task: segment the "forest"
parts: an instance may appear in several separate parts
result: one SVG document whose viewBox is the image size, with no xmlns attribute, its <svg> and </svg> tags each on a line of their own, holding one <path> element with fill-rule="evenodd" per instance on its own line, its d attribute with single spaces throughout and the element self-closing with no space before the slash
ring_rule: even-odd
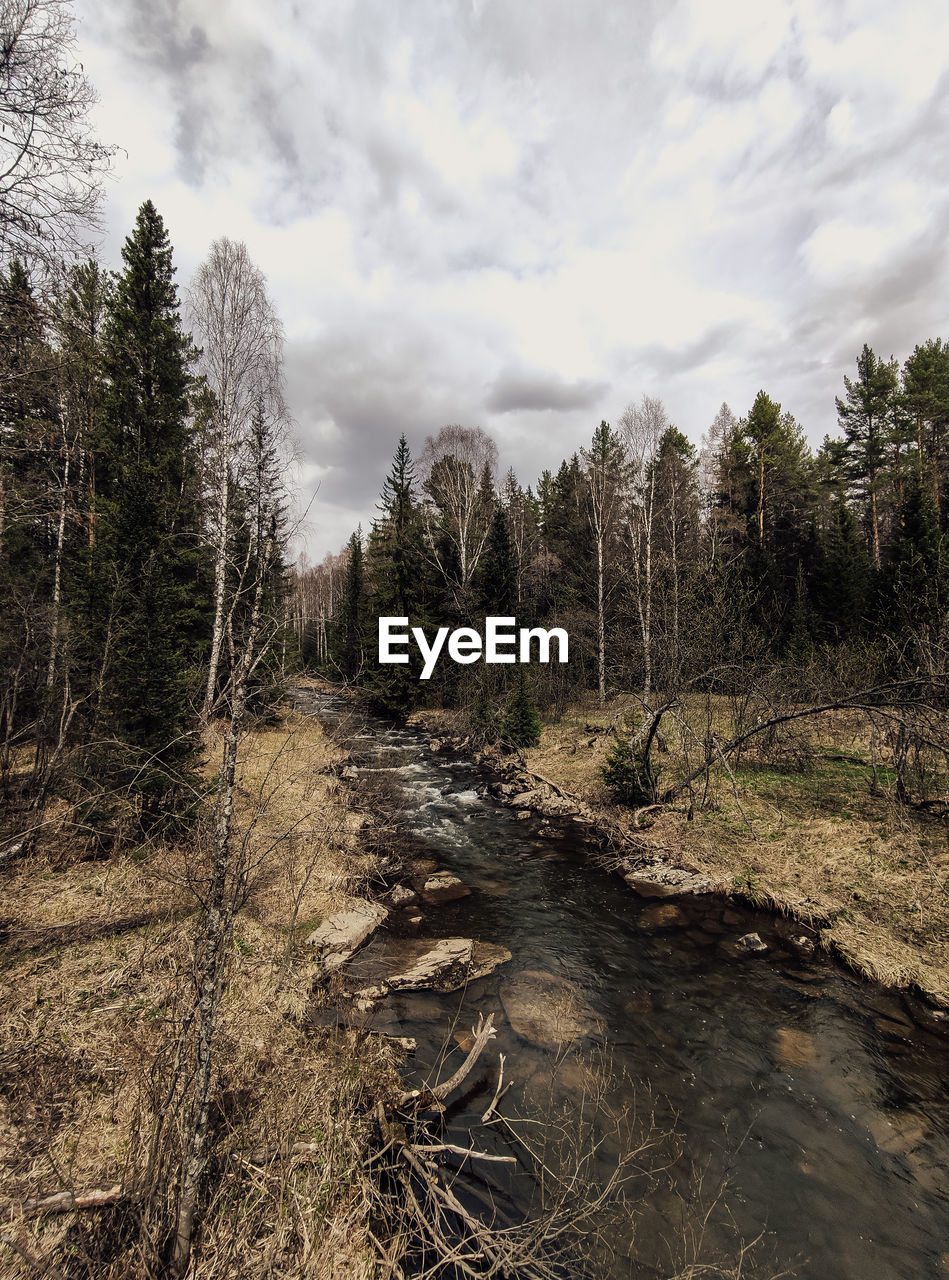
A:
<svg viewBox="0 0 949 1280">
<path fill-rule="evenodd" d="M 949 350 L 938 337 L 918 344 L 902 365 L 863 346 L 835 404 L 841 432 L 812 452 L 801 424 L 763 389 L 740 419 L 724 403 L 696 448 L 670 419 L 661 401 L 647 394 L 627 407 L 614 426 L 602 421 L 575 454 L 525 488 L 513 472 L 497 477 L 497 445 L 482 429 L 452 425 L 428 436 L 416 465 L 402 436 L 367 535 L 357 529 L 342 552 L 296 572 L 293 623 L 304 661 L 357 686 L 379 707 L 408 712 L 421 702 L 472 708 L 472 727 L 495 735 L 515 673 L 445 664 L 425 687 L 414 668 L 383 668 L 376 662 L 376 617 L 401 614 L 422 625 L 461 625 L 493 614 L 515 615 L 521 625 L 563 626 L 572 640 L 570 667 L 534 668 L 529 696 L 547 716 L 559 716 L 572 701 L 595 699 L 601 708 L 618 693 L 633 698 L 641 721 L 688 690 L 729 695 L 767 678 L 794 689 L 798 702 L 847 699 L 864 690 L 882 706 L 916 680 L 918 692 L 944 675 L 947 501 L 945 432 L 949 417 Z"/>
<path fill-rule="evenodd" d="M 708 1222 L 725 1223 L 725 1174 L 706 1211 L 672 1104 L 639 1105 L 633 1057 L 613 1076 L 603 1051 L 608 1017 L 660 1057 L 682 1014 L 672 1003 L 704 965 L 744 999 L 732 966 L 773 955 L 774 1024 L 760 1032 L 753 1083 L 815 1068 L 819 1030 L 785 1000 L 833 999 L 841 1028 L 854 1011 L 840 995 L 855 973 L 882 984 L 871 1024 L 937 1058 L 949 1012 L 949 343 L 927 337 L 897 358 L 864 346 L 840 375 L 836 433 L 813 448 L 811 426 L 763 389 L 740 416 L 724 403 L 707 423 L 674 422 L 658 394 L 641 394 L 538 476 L 500 469 L 506 442 L 478 425 L 421 421 L 377 458 L 379 500 L 339 552 L 309 564 L 301 507 L 283 325 L 266 276 L 243 242 L 220 234 L 181 284 L 170 230 L 152 199 L 143 200 L 114 263 L 99 250 L 104 183 L 118 154 L 89 124 L 96 95 L 79 61 L 69 0 L 0 0 L 0 870 L 2 1275 L 20 1278 L 417 1277 L 623 1275 L 634 1246 L 610 1230 L 662 1205 L 655 1276 L 747 1276 L 746 1239 L 766 1234 L 758 1220 L 706 1241 Z M 589 987 L 543 949 L 584 892 L 572 944 L 616 946 Z M 874 1094 L 874 1153 L 936 1161 L 930 1127 L 890 1120 Z M 678 937 L 705 950 L 676 977 L 625 989 L 630 962 Z M 488 618 L 520 631 L 517 661 L 481 657 Z M 379 661 L 379 619 L 405 620 L 404 661 Z M 472 1160 L 531 1183 L 527 1208 L 507 1184 L 470 1171 Z M 517 1083 L 525 1134 L 501 1117 L 501 1100 Z M 370 973 L 390 942 L 419 964 Z M 667 1195 L 688 1208 L 666 1249 Z M 514 976 L 449 1001 L 511 961 Z M 712 1040 L 707 1071 L 728 1055 Z M 535 1005 L 562 1018 L 551 1033 Z M 793 1178 L 814 1176 L 795 1153 Z"/>
</svg>

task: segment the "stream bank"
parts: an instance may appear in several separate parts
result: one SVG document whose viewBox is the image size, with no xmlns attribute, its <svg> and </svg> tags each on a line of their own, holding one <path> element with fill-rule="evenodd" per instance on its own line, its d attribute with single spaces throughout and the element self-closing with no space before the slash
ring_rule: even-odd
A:
<svg viewBox="0 0 949 1280">
<path fill-rule="evenodd" d="M 424 732 L 430 750 L 469 754 L 475 764 L 492 772 L 492 794 L 525 818 L 530 815 L 541 818 L 541 833 L 550 834 L 568 822 L 601 864 L 617 872 L 641 897 L 672 898 L 711 894 L 734 904 L 767 911 L 804 951 L 816 946 L 867 980 L 901 994 L 913 1019 L 924 1029 L 949 1034 L 949 977 L 944 967 L 931 962 L 925 942 L 910 936 L 916 920 L 894 914 L 882 930 L 869 925 L 855 905 L 862 896 L 854 890 L 852 901 L 817 887 L 822 878 L 818 870 L 796 869 L 793 878 L 774 875 L 773 870 L 748 865 L 748 855 L 719 844 L 710 858 L 695 824 L 676 812 L 650 813 L 643 824 L 633 829 L 634 814 L 603 800 L 602 789 L 591 786 L 590 773 L 598 773 L 597 737 L 583 736 L 580 744 L 595 751 L 579 774 L 586 784 L 574 792 L 557 775 L 556 748 L 509 753 L 492 746 L 478 748 L 468 737 L 450 731 L 444 712 L 416 712 L 410 723 Z M 545 738 L 556 732 L 548 725 Z M 586 736 L 596 728 L 587 724 Z"/>
<path fill-rule="evenodd" d="M 724 1267 L 764 1231 L 757 1274 L 790 1273 L 815 1280 L 883 1279 L 946 1275 L 949 1216 L 944 1170 L 949 1160 L 946 1041 L 910 1017 L 904 995 L 869 987 L 828 956 L 793 946 L 794 924 L 713 895 L 645 900 L 587 861 L 581 836 L 586 823 L 561 825 L 497 802 L 491 773 L 409 729 L 365 717 L 338 699 L 307 692 L 300 706 L 336 728 L 350 749 L 353 786 L 369 775 L 384 775 L 404 798 L 399 823 L 413 847 L 380 888 L 388 895 L 387 918 L 341 970 L 340 987 L 363 1000 L 350 1014 L 364 1028 L 416 1042 L 408 1083 L 450 1076 L 478 1014 L 494 1013 L 512 1087 L 504 1108 L 551 1118 L 584 1115 L 591 1096 L 598 1104 L 587 1135 L 601 1142 L 595 1176 L 605 1178 L 634 1139 L 617 1140 L 609 1119 L 635 1112 L 678 1145 L 647 1163 L 627 1231 L 615 1237 L 617 1258 L 598 1265 L 597 1277 L 670 1276 L 697 1262 Z M 493 971 L 446 992 L 388 987 L 393 960 L 409 938 L 419 945 L 464 938 L 511 953 Z M 499 1154 L 511 1152 L 503 1131 L 483 1135 L 479 1123 L 497 1085 L 497 1063 L 488 1059 L 444 1117 L 447 1136 L 465 1147 L 475 1132 Z M 523 1169 L 515 1175 L 491 1174 L 495 1195 L 522 1211 L 537 1189 Z M 426 902 L 425 883 L 445 871 L 469 892 Z M 699 1259 L 686 1256 L 697 1222 L 708 1210 Z M 556 1012 L 560 1023 L 543 1030 L 537 1011 Z M 398 906 L 392 896 L 397 886 L 417 899 Z M 738 946 L 757 933 L 767 950 Z"/>
</svg>

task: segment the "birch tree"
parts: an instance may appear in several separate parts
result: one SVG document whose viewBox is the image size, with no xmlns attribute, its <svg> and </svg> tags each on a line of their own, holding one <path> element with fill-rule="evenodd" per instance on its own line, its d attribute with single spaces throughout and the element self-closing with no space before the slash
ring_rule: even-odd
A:
<svg viewBox="0 0 949 1280">
<path fill-rule="evenodd" d="M 221 1003 L 227 980 L 228 958 L 233 950 L 234 920 L 245 899 L 249 877 L 255 866 L 250 832 L 235 833 L 233 812 L 240 739 L 247 723 L 255 676 L 275 648 L 274 641 L 283 623 L 283 604 L 275 587 L 284 577 L 283 561 L 287 540 L 286 517 L 288 498 L 284 480 L 282 423 L 267 417 L 259 403 L 252 416 L 241 502 L 245 548 L 238 575 L 229 579 L 227 614 L 231 623 L 230 664 L 221 694 L 226 723 L 213 823 L 211 874 L 200 895 L 203 907 L 202 922 L 196 941 L 197 991 L 192 1015 L 184 1021 L 183 1037 L 193 1034 L 191 1088 L 176 1099 L 185 1123 L 174 1236 L 171 1248 L 170 1275 L 181 1278 L 188 1270 L 194 1231 L 201 1205 L 201 1189 L 210 1156 L 210 1123 L 215 1094 Z"/>
<path fill-rule="evenodd" d="M 233 498 L 248 462 L 254 415 L 258 408 L 275 424 L 287 420 L 283 392 L 283 329 L 267 292 L 265 276 L 250 258 L 245 245 L 222 237 L 213 243 L 208 257 L 195 274 L 188 296 L 188 316 L 201 351 L 199 367 L 212 394 L 205 451 L 209 533 L 214 553 L 214 624 L 202 715 L 208 719 L 215 707 L 222 647 L 226 632 L 225 599 L 231 537 L 234 521 Z"/>
<path fill-rule="evenodd" d="M 428 437 L 421 455 L 419 468 L 424 490 L 430 500 L 425 509 L 427 550 L 447 584 L 461 598 L 467 594 L 488 538 L 494 506 L 494 490 L 488 491 L 497 466 L 497 446 L 484 430 L 452 424 L 444 427 L 433 437 Z"/>
<path fill-rule="evenodd" d="M 652 689 L 652 663 L 653 557 L 656 511 L 657 471 L 655 464 L 661 439 L 671 424 L 661 399 L 643 395 L 640 402 L 628 405 L 620 419 L 620 434 L 626 447 L 633 470 L 633 495 L 627 529 L 631 553 L 631 586 L 638 618 L 643 658 L 642 701 L 648 706 Z"/>
</svg>

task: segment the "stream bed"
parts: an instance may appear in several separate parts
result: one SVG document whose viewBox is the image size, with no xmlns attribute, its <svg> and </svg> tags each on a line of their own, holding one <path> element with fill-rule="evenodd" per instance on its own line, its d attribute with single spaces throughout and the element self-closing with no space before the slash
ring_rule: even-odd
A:
<svg viewBox="0 0 949 1280">
<path fill-rule="evenodd" d="M 464 1058 L 465 1037 L 481 1013 L 495 1015 L 498 1034 L 444 1117 L 448 1141 L 497 1153 L 512 1149 L 506 1126 L 479 1124 L 496 1090 L 499 1052 L 505 1054 L 505 1079 L 515 1081 L 499 1106 L 505 1116 L 547 1116 L 556 1135 L 571 1125 L 601 1144 L 582 1172 L 590 1186 L 610 1176 L 624 1152 L 648 1144 L 634 1162 L 629 1219 L 607 1226 L 613 1256 L 589 1249 L 591 1277 L 669 1277 L 690 1264 L 737 1266 L 742 1246 L 757 1242 L 742 1263 L 742 1277 L 791 1275 L 809 1280 L 931 1280 L 949 1275 L 949 1039 L 914 1020 L 901 996 L 866 983 L 829 958 L 797 953 L 789 924 L 714 897 L 650 902 L 587 859 L 580 836 L 568 830 L 555 837 L 485 793 L 489 776 L 467 759 L 431 750 L 422 734 L 366 715 L 337 697 L 298 690 L 297 708 L 320 719 L 349 750 L 359 772 L 384 772 L 402 797 L 404 822 L 417 856 L 457 875 L 471 893 L 421 910 L 420 925 L 400 911 L 350 963 L 347 986 L 370 985 L 401 935 L 472 938 L 509 949 L 512 960 L 460 992 L 393 992 L 373 1009 L 369 1026 L 418 1041 L 404 1071 L 408 1088 L 450 1076 Z M 588 1020 L 587 1035 L 558 1049 L 516 1032 L 504 1012 L 519 981 L 569 989 Z M 535 1180 L 521 1167 L 491 1166 L 497 1200 L 517 1215 L 538 1194 Z M 762 954 L 745 954 L 734 943 L 754 931 L 769 945 Z M 554 1145 L 545 1161 L 572 1158 Z"/>
</svg>

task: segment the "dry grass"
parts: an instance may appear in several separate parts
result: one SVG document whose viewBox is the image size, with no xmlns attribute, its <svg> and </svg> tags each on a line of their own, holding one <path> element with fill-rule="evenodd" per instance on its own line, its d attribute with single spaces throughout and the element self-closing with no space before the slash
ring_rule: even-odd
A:
<svg viewBox="0 0 949 1280">
<path fill-rule="evenodd" d="M 264 1275 L 331 1277 L 368 1275 L 361 1165 L 366 1123 L 360 1116 L 391 1083 L 392 1055 L 384 1044 L 353 1046 L 305 1025 L 315 974 L 303 938 L 323 917 L 360 894 L 373 868 L 356 844 L 361 823 L 328 767 L 338 754 L 315 720 L 292 714 L 281 724 L 249 734 L 242 746 L 237 825 L 255 864 L 249 896 L 237 919 L 230 977 L 224 999 L 215 1126 L 215 1193 L 195 1255 L 193 1276 Z M 141 1171 L 155 1104 L 155 1066 L 171 1050 L 182 1008 L 192 999 L 197 902 L 207 852 L 195 846 L 139 849 L 97 863 L 38 855 L 10 869 L 0 887 L 0 969 L 4 986 L 0 1041 L 0 1151 L 7 1236 L 70 1277 L 133 1275 L 123 1211 L 99 1211 L 18 1222 L 14 1206 L 31 1195 L 133 1182 Z M 25 1277 L 37 1271 L 12 1249 L 0 1247 L 0 1277 Z M 288 1159 L 274 1149 L 300 1140 L 312 1149 Z M 213 733 L 208 742 L 209 762 L 220 754 Z"/>
<path fill-rule="evenodd" d="M 723 768 L 714 769 L 705 808 L 698 794 L 690 821 L 684 803 L 661 815 L 648 835 L 681 864 L 707 873 L 727 890 L 817 925 L 822 941 L 867 975 L 893 987 L 915 984 L 939 1003 L 949 1003 L 949 831 L 944 821 L 898 801 L 886 752 L 854 715 L 824 715 L 803 734 L 798 731 L 733 765 L 736 788 Z M 602 771 L 614 737 L 598 730 L 613 724 L 625 708 L 619 702 L 605 710 L 574 709 L 557 724 L 546 726 L 539 747 L 524 753 L 529 766 L 585 800 L 594 811 L 616 814 L 602 781 Z M 667 721 L 665 751 L 655 758 L 667 778 L 675 777 L 689 746 L 687 735 Z M 715 728 L 722 736 L 728 729 L 727 710 L 718 708 Z"/>
</svg>

